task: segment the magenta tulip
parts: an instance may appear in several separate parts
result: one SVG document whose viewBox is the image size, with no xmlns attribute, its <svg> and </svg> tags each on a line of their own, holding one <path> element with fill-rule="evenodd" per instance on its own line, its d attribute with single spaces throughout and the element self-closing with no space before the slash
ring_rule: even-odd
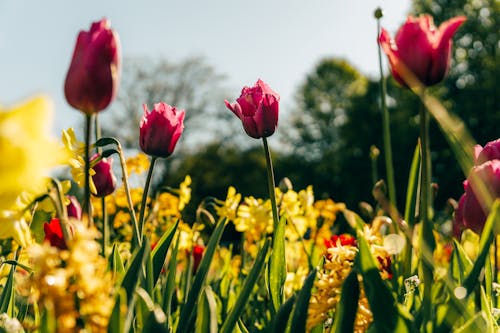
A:
<svg viewBox="0 0 500 333">
<path fill-rule="evenodd" d="M 482 186 L 492 198 L 500 198 L 500 160 L 493 159 L 473 168 L 468 178 L 464 183 L 464 193 L 460 199 L 458 206 L 455 212 L 454 231 L 456 237 L 463 229 L 468 228 L 477 233 L 481 232 L 484 226 L 488 213 L 488 208 L 482 195 L 481 188 Z"/>
<path fill-rule="evenodd" d="M 101 21 L 93 23 L 89 31 L 81 31 L 78 36 L 71 63 L 66 77 L 65 86 L 65 95 L 69 104 L 75 108 L 87 114 L 94 114 L 106 108 L 115 98 L 119 81 L 120 63 L 120 45 L 118 36 L 114 31 L 110 29 L 110 22 L 106 19 L 102 19 Z"/>
<path fill-rule="evenodd" d="M 426 86 L 431 86 L 443 80 L 449 70 L 451 57 L 452 37 L 460 26 L 467 19 L 463 16 L 455 17 L 441 24 L 439 28 L 434 27 L 432 16 L 426 15 L 422 15 L 417 18 L 409 16 L 405 24 L 403 24 L 397 33 L 393 41 L 388 32 L 383 28 L 379 38 L 379 42 L 388 57 L 393 77 L 402 85 L 407 86 L 405 82 L 402 65 L 404 65 Z"/>
<path fill-rule="evenodd" d="M 143 105 L 144 110 L 144 114 L 140 124 L 140 147 L 145 153 L 151 156 L 165 158 L 172 154 L 184 128 L 184 124 L 185 110 L 179 111 L 174 107 L 162 102 L 154 104 L 154 108 L 149 112 L 146 104 Z"/>
<path fill-rule="evenodd" d="M 66 197 L 70 200 L 69 201 L 68 205 L 66 206 L 67 210 L 67 213 L 68 217 L 72 217 L 81 220 L 82 213 L 82 209 L 80 204 L 76 198 L 76 197 L 70 195 Z"/>
<path fill-rule="evenodd" d="M 500 160 L 500 139 L 497 139 L 497 140 L 489 142 L 483 147 L 479 146 L 481 145 L 477 145 L 476 144 L 474 154 L 475 152 L 475 165 L 479 165 L 486 162 L 487 161 L 491 160 L 498 159 Z"/>
<path fill-rule="evenodd" d="M 260 78 L 253 87 L 244 87 L 239 98 L 232 104 L 225 100 L 226 106 L 242 121 L 245 132 L 250 136 L 257 139 L 269 136 L 273 134 L 277 126 L 279 110 L 279 95 L 275 92 L 265 83 Z"/>
<path fill-rule="evenodd" d="M 112 163 L 113 161 L 111 157 L 100 159 L 92 168 L 96 173 L 92 176 L 92 180 L 95 186 L 97 192 L 93 194 L 99 197 L 104 197 L 114 192 L 116 185 L 117 181 L 112 169 Z M 95 154 L 91 159 L 91 164 L 101 156 L 99 154 Z"/>
</svg>

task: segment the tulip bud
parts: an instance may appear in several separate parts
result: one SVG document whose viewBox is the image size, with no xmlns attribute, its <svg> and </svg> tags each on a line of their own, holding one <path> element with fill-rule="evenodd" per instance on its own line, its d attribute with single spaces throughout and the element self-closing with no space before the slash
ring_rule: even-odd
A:
<svg viewBox="0 0 500 333">
<path fill-rule="evenodd" d="M 485 223 L 489 211 L 485 201 L 483 189 L 487 191 L 487 194 L 493 198 L 500 198 L 500 160 L 495 159 L 484 163 L 479 166 L 475 166 L 472 170 L 468 178 L 464 183 L 464 188 L 465 192 L 460 199 L 455 214 L 454 228 L 454 233 L 457 238 L 463 229 L 468 228 L 477 233 L 481 233 Z"/>
<path fill-rule="evenodd" d="M 175 148 L 176 144 L 182 133 L 184 128 L 184 124 L 185 110 L 179 111 L 174 107 L 162 102 L 154 105 L 154 109 L 149 112 L 146 104 L 143 105 L 144 110 L 144 114 L 140 124 L 140 146 L 143 151 L 150 156 L 166 158 L 172 154 Z"/>
<path fill-rule="evenodd" d="M 475 152 L 475 158 L 476 160 L 474 164 L 479 165 L 486 162 L 490 160 L 499 159 L 500 159 L 500 139 L 497 139 L 497 140 L 489 142 L 483 147 L 479 146 L 481 145 L 477 145 L 476 144 L 474 154 Z"/>
<path fill-rule="evenodd" d="M 275 92 L 265 83 L 260 78 L 253 87 L 244 87 L 239 98 L 232 104 L 225 100 L 226 107 L 229 109 L 242 121 L 245 132 L 250 136 L 254 138 L 258 138 L 267 137 L 273 134 L 277 126 L 279 109 L 279 95 Z"/>
<path fill-rule="evenodd" d="M 196 273 L 201 262 L 205 248 L 203 246 L 199 245 L 195 245 L 193 248 L 193 253 L 192 251 L 193 259 L 193 273 Z"/>
<path fill-rule="evenodd" d="M 110 29 L 110 22 L 106 19 L 102 19 L 101 21 L 93 23 L 89 31 L 81 31 L 78 36 L 71 63 L 66 77 L 65 86 L 65 95 L 69 104 L 75 108 L 87 114 L 94 114 L 106 108 L 114 99 L 117 91 L 120 67 L 120 47 L 118 35 L 114 31 Z"/>
<path fill-rule="evenodd" d="M 92 176 L 92 180 L 95 186 L 97 192 L 92 194 L 98 197 L 104 197 L 114 192 L 116 185 L 117 181 L 112 169 L 112 163 L 113 161 L 111 157 L 101 159 L 91 168 L 96 172 Z M 96 160 L 100 158 L 100 154 L 95 154 L 91 159 L 91 163 Z"/>
<path fill-rule="evenodd" d="M 81 220 L 82 213 L 82 209 L 81 206 L 75 196 L 66 196 L 69 200 L 69 202 L 67 206 L 66 205 L 67 211 L 67 213 L 68 217 L 72 217 Z"/>
<path fill-rule="evenodd" d="M 438 29 L 434 26 L 432 17 L 428 15 L 422 15 L 417 18 L 409 16 L 405 24 L 398 31 L 394 40 L 392 39 L 387 31 L 383 28 L 379 38 L 379 42 L 388 57 L 394 79 L 404 86 L 407 86 L 403 73 L 404 73 L 402 66 L 406 66 L 425 86 L 431 86 L 443 80 L 449 69 L 451 57 L 451 47 L 452 43 L 451 39 L 455 32 L 466 19 L 464 16 L 455 17 L 441 24 Z"/>
</svg>

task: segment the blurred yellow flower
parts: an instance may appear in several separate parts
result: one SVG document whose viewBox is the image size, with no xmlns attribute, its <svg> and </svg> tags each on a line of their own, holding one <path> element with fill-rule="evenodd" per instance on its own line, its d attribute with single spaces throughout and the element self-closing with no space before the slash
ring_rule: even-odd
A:
<svg viewBox="0 0 500 333">
<path fill-rule="evenodd" d="M 49 98 L 38 96 L 22 104 L 9 109 L 0 108 L 0 173 L 2 177 L 0 184 L 0 210 L 12 208 L 21 192 L 33 189 L 43 185 L 44 178 L 51 167 L 64 162 L 67 156 L 62 148 L 49 135 L 50 131 L 49 126 L 51 121 L 53 105 Z"/>
<path fill-rule="evenodd" d="M 11 211 L 4 210 L 0 210 L 0 239 L 10 238 L 12 237 L 20 246 L 25 247 L 31 243 L 31 235 L 30 230 L 22 214 Z"/>
<path fill-rule="evenodd" d="M 227 193 L 226 201 L 217 201 L 218 204 L 214 207 L 217 214 L 220 218 L 226 218 L 230 221 L 235 221 L 237 216 L 237 212 L 238 206 L 241 200 L 241 194 L 237 193 L 235 188 L 233 186 L 229 186 Z"/>
<path fill-rule="evenodd" d="M 263 234 L 271 233 L 273 229 L 273 224 L 271 212 L 271 205 L 270 200 L 264 200 L 255 198 L 251 196 L 244 198 L 244 203 L 238 207 L 237 216 L 234 222 L 236 230 L 240 232 L 246 232 L 246 240 L 250 242 L 255 242 L 260 240 Z"/>
<path fill-rule="evenodd" d="M 134 156 L 130 157 L 126 159 L 127 172 L 129 176 L 133 173 L 140 174 L 148 170 L 150 162 L 148 157 L 145 153 L 140 152 Z"/>
<path fill-rule="evenodd" d="M 191 190 L 190 186 L 192 182 L 191 178 L 188 174 L 180 185 L 179 190 L 179 199 L 178 208 L 181 212 L 184 208 L 189 202 L 191 198 Z"/>
<path fill-rule="evenodd" d="M 71 157 L 68 162 L 71 168 L 71 173 L 74 180 L 80 187 L 83 187 L 85 182 L 85 162 L 83 157 L 85 149 L 84 143 L 77 140 L 73 128 L 69 128 L 62 131 L 62 140 L 64 145 L 71 155 Z M 92 177 L 96 173 L 91 167 L 89 180 L 90 190 L 93 193 L 98 193 L 93 182 Z"/>
</svg>

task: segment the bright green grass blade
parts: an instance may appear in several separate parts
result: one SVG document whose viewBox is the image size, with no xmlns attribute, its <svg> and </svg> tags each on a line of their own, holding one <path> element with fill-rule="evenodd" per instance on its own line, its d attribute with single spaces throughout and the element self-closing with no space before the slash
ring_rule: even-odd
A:
<svg viewBox="0 0 500 333">
<path fill-rule="evenodd" d="M 230 311 L 223 324 L 220 331 L 222 333 L 228 333 L 232 332 L 236 324 L 238 319 L 243 311 L 246 304 L 256 282 L 258 278 L 263 270 L 270 244 L 270 239 L 266 239 L 265 243 L 259 252 L 251 269 L 243 284 L 242 288 L 239 295 L 236 300 L 235 304 Z"/>
<path fill-rule="evenodd" d="M 109 269 L 112 273 L 113 275 L 114 281 L 122 281 L 122 279 L 125 273 L 125 270 L 122 259 L 119 252 L 118 245 L 119 244 L 115 243 L 113 245 L 111 254 L 108 259 Z"/>
<path fill-rule="evenodd" d="M 16 269 L 16 265 L 12 265 L 6 282 L 2 291 L 0 298 L 0 313 L 7 313 L 10 317 L 14 318 L 14 307 L 15 309 L 14 300 L 15 295 L 14 290 L 14 274 Z"/>
<path fill-rule="evenodd" d="M 157 282 L 164 265 L 167 253 L 169 248 L 178 226 L 180 220 L 177 220 L 163 235 L 157 243 L 151 254 L 152 258 L 153 272 L 153 284 L 154 286 Z"/>
<path fill-rule="evenodd" d="M 226 218 L 220 220 L 211 236 L 206 248 L 205 252 L 200 263 L 199 268 L 194 278 L 194 280 L 187 296 L 186 301 L 182 308 L 177 329 L 177 333 L 186 333 L 193 322 L 190 320 L 195 313 L 194 308 L 199 295 L 206 278 L 208 271 L 216 249 L 218 245 L 226 223 Z"/>
<path fill-rule="evenodd" d="M 195 333 L 217 333 L 218 326 L 217 319 L 217 306 L 215 298 L 214 293 L 210 286 L 206 286 L 203 290 L 198 301 L 196 322 L 195 323 Z"/>
<path fill-rule="evenodd" d="M 285 243 L 285 230 L 286 218 L 282 216 L 273 235 L 273 245 L 269 263 L 269 267 L 267 271 L 269 275 L 267 280 L 269 284 L 268 287 L 275 312 L 277 311 L 283 302 L 283 288 L 286 278 Z"/>
</svg>

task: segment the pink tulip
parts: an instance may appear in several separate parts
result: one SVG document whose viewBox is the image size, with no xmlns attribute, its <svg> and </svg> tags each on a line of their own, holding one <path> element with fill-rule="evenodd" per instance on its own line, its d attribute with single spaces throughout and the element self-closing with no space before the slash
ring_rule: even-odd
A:
<svg viewBox="0 0 500 333">
<path fill-rule="evenodd" d="M 77 197 L 71 196 L 67 196 L 68 200 L 69 198 L 69 203 L 66 207 L 67 209 L 67 213 L 68 217 L 72 217 L 81 220 L 82 213 L 82 209 L 80 204 L 76 198 Z"/>
<path fill-rule="evenodd" d="M 279 95 L 275 92 L 265 83 L 260 78 L 253 87 L 244 87 L 239 98 L 232 104 L 225 100 L 226 107 L 229 109 L 242 121 L 244 129 L 248 135 L 254 138 L 258 138 L 267 137 L 273 134 L 277 126 L 279 110 Z"/>
<path fill-rule="evenodd" d="M 112 169 L 112 163 L 113 161 L 111 157 L 103 158 L 95 164 L 92 168 L 96 173 L 92 176 L 92 180 L 95 186 L 97 193 L 94 194 L 98 197 L 104 197 L 114 192 L 116 185 L 117 181 Z M 91 164 L 101 156 L 99 154 L 95 154 L 91 159 Z"/>
<path fill-rule="evenodd" d="M 185 110 L 179 111 L 174 107 L 162 102 L 154 104 L 154 108 L 149 112 L 146 104 L 143 105 L 144 110 L 144 114 L 140 124 L 140 146 L 143 151 L 150 156 L 166 158 L 172 154 L 175 148 L 176 144 L 182 133 L 184 128 L 184 124 Z"/>
<path fill-rule="evenodd" d="M 403 77 L 403 71 L 402 66 L 404 65 L 426 86 L 430 86 L 443 80 L 449 70 L 451 57 L 452 37 L 460 26 L 466 19 L 464 16 L 455 17 L 441 24 L 438 29 L 434 26 L 432 17 L 428 15 L 422 15 L 417 18 L 409 16 L 405 24 L 401 26 L 396 35 L 395 40 L 392 39 L 387 31 L 383 28 L 379 38 L 379 42 L 388 57 L 393 77 L 402 85 L 407 86 Z"/>
<path fill-rule="evenodd" d="M 488 213 L 488 208 L 485 203 L 484 199 L 481 194 L 481 184 L 492 198 L 500 198 L 500 160 L 495 159 L 486 162 L 478 166 L 474 166 L 468 178 L 464 183 L 464 193 L 460 199 L 458 206 L 455 212 L 454 231 L 455 236 L 458 236 L 463 229 L 468 228 L 477 233 L 481 232 L 484 226 Z"/>
<path fill-rule="evenodd" d="M 114 99 L 117 91 L 120 67 L 120 45 L 118 36 L 114 31 L 110 29 L 110 22 L 106 19 L 102 19 L 101 21 L 93 23 L 89 31 L 81 31 L 78 36 L 71 63 L 66 77 L 65 86 L 65 95 L 69 104 L 75 108 L 87 114 L 94 114 L 106 108 Z"/>
<path fill-rule="evenodd" d="M 500 161 L 500 139 L 497 139 L 497 140 L 489 142 L 483 147 L 479 146 L 481 145 L 477 145 L 476 144 L 474 153 L 475 155 L 475 165 L 479 165 L 485 162 L 490 160 L 499 159 Z"/>
</svg>

